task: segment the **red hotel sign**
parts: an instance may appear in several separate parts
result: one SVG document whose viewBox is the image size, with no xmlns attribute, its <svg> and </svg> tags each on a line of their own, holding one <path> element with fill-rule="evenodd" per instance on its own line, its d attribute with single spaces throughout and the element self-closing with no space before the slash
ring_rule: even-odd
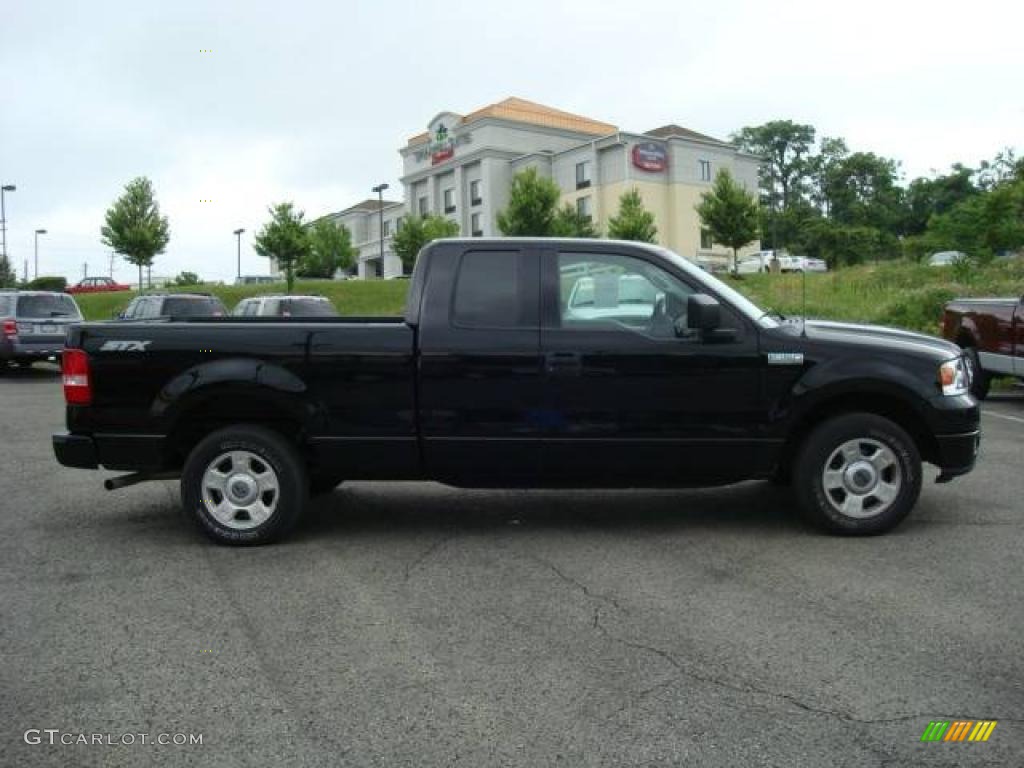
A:
<svg viewBox="0 0 1024 768">
<path fill-rule="evenodd" d="M 664 146 L 650 142 L 633 145 L 632 152 L 632 161 L 634 166 L 644 171 L 655 172 L 664 171 L 668 165 L 668 155 Z"/>
</svg>

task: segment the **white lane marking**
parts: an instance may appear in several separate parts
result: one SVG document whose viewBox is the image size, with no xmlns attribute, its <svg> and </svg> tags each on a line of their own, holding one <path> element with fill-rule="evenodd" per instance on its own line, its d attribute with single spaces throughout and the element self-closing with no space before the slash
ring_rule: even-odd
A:
<svg viewBox="0 0 1024 768">
<path fill-rule="evenodd" d="M 993 416 L 1024 424 L 1024 418 L 1019 417 L 1001 413 L 999 412 L 988 410 L 983 409 L 982 412 L 985 415 Z"/>
</svg>

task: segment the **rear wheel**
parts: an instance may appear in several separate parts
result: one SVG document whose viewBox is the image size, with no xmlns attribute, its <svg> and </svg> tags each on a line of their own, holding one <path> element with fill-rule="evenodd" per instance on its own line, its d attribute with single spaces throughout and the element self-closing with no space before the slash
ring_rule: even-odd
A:
<svg viewBox="0 0 1024 768">
<path fill-rule="evenodd" d="M 309 493 L 306 469 L 294 447 L 280 435 L 263 427 L 240 425 L 219 430 L 209 435 L 196 446 L 187 459 L 181 479 L 181 496 L 184 509 L 210 538 L 221 544 L 240 545 L 269 543 L 282 537 L 295 525 L 305 508 Z"/>
<path fill-rule="evenodd" d="M 967 362 L 970 369 L 971 381 L 970 391 L 973 396 L 979 400 L 983 400 L 987 398 L 990 390 L 992 378 L 991 374 L 983 370 L 980 363 L 980 359 L 977 350 L 973 347 L 966 347 L 964 350 Z"/>
<path fill-rule="evenodd" d="M 902 428 L 888 419 L 870 413 L 851 413 L 828 420 L 813 430 L 800 449 L 794 471 L 794 483 L 803 514 L 810 522 L 833 533 L 859 535 L 882 533 L 891 529 L 904 519 L 916 503 L 921 487 L 921 458 L 915 443 Z"/>
</svg>

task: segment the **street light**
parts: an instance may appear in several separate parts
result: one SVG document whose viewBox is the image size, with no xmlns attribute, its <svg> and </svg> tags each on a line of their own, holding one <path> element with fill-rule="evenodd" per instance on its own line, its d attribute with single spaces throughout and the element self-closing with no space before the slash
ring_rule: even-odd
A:
<svg viewBox="0 0 1024 768">
<path fill-rule="evenodd" d="M 237 274 L 238 282 L 240 282 L 241 275 L 240 252 L 240 241 L 241 235 L 245 232 L 245 228 L 237 228 L 233 233 L 237 239 Z"/>
<path fill-rule="evenodd" d="M 373 187 L 372 191 L 378 193 L 379 203 L 379 222 L 380 244 L 380 271 L 379 276 L 383 276 L 384 264 L 384 243 L 383 212 L 383 192 L 390 187 L 386 182 Z"/>
<path fill-rule="evenodd" d="M 38 236 L 41 234 L 48 234 L 46 229 L 35 229 L 34 256 L 34 278 L 38 278 Z"/>
<path fill-rule="evenodd" d="M 7 227 L 4 199 L 4 193 L 16 191 L 16 186 L 12 184 L 0 186 L 0 234 L 2 234 L 2 253 L 6 263 L 7 259 L 6 235 Z"/>
</svg>

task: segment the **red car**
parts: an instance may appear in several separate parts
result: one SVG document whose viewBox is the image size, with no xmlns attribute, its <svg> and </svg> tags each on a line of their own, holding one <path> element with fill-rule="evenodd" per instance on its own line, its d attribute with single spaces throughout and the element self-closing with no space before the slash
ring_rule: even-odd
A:
<svg viewBox="0 0 1024 768">
<path fill-rule="evenodd" d="M 86 277 L 75 285 L 67 288 L 66 292 L 72 294 L 127 291 L 131 290 L 129 285 L 116 283 L 110 277 Z"/>
</svg>

